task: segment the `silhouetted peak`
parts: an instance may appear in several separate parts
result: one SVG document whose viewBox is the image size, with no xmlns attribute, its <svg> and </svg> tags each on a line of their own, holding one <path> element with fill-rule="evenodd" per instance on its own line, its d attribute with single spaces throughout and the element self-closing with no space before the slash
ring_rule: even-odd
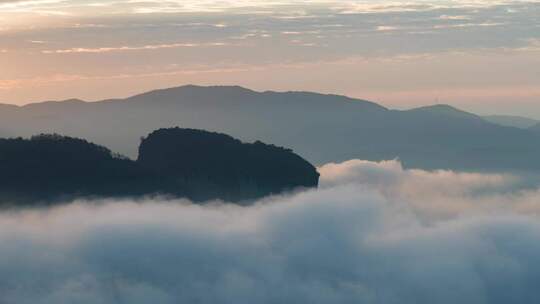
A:
<svg viewBox="0 0 540 304">
<path fill-rule="evenodd" d="M 11 157 L 24 159 L 24 157 L 29 157 L 35 159 L 54 159 L 59 162 L 78 159 L 82 161 L 86 160 L 105 159 L 110 159 L 116 157 L 109 149 L 89 142 L 83 139 L 76 138 L 55 134 L 39 134 L 28 139 L 22 138 L 18 138 L 0 139 L 0 149 L 3 153 L 3 157 Z"/>
<path fill-rule="evenodd" d="M 408 111 L 411 112 L 420 112 L 429 113 L 446 116 L 456 118 L 482 119 L 480 117 L 471 113 L 467 112 L 446 104 L 437 104 L 435 105 L 420 107 Z"/>
<path fill-rule="evenodd" d="M 0 103 L 0 109 L 3 110 L 15 110 L 20 108 L 19 106 L 11 104 Z"/>
<path fill-rule="evenodd" d="M 298 187 L 317 187 L 319 175 L 314 166 L 288 149 L 256 141 L 255 143 L 245 143 L 225 134 L 194 129 L 170 128 L 155 131 L 142 140 L 139 149 L 139 156 L 137 161 L 147 169 L 154 170 L 165 176 L 175 176 L 197 180 L 205 180 L 213 184 L 230 189 L 240 189 L 239 191 L 253 191 L 256 196 L 271 194 Z"/>
<path fill-rule="evenodd" d="M 149 140 L 166 139 L 170 139 L 170 136 L 191 136 L 195 137 L 202 136 L 217 138 L 228 142 L 241 143 L 239 140 L 233 138 L 232 136 L 225 134 L 197 129 L 187 128 L 174 127 L 172 128 L 163 128 L 156 130 L 152 132 L 146 137 L 142 138 L 142 142 Z"/>
<path fill-rule="evenodd" d="M 249 95 L 256 94 L 256 92 L 239 86 L 208 86 L 187 85 L 183 86 L 156 90 L 155 90 L 129 97 L 128 100 L 133 101 L 139 100 L 143 101 L 150 100 L 165 100 L 173 101 L 177 99 L 188 98 L 192 98 L 196 100 L 203 99 L 231 99 Z"/>
<path fill-rule="evenodd" d="M 23 106 L 23 108 L 30 108 L 35 109 L 46 108 L 67 107 L 84 105 L 88 102 L 78 99 L 65 99 L 67 100 L 57 101 L 48 101 L 28 104 Z"/>
<path fill-rule="evenodd" d="M 324 94 L 301 91 L 294 91 L 282 92 L 270 91 L 258 92 L 239 86 L 205 86 L 187 85 L 178 87 L 151 91 L 128 98 L 127 101 L 140 104 L 152 103 L 171 104 L 200 104 L 223 105 L 235 105 L 242 106 L 255 104 L 269 106 L 284 105 L 315 106 L 338 109 L 344 105 L 354 105 L 359 107 L 364 110 L 384 111 L 388 109 L 380 105 L 369 101 L 351 98 L 344 96 L 332 94 Z"/>
<path fill-rule="evenodd" d="M 235 202 L 244 202 L 264 196 L 302 187 L 317 187 L 319 175 L 315 167 L 290 150 L 258 141 L 252 144 L 244 143 L 228 135 L 193 129 L 170 128 L 157 130 L 141 140 L 139 160 L 135 161 L 113 154 L 110 150 L 82 139 L 54 134 L 42 134 L 26 138 L 16 138 L 0 139 L 0 204 L 20 202 L 38 203 L 42 201 L 54 202 L 60 200 L 91 196 L 105 197 L 114 196 L 135 196 L 161 194 L 189 198 L 196 201 L 220 199 Z"/>
<path fill-rule="evenodd" d="M 61 102 L 65 104 L 83 104 L 87 102 L 80 99 L 73 98 L 71 99 L 67 99 L 59 102 Z"/>
<path fill-rule="evenodd" d="M 202 91 L 211 90 L 223 92 L 228 92 L 247 93 L 255 93 L 255 91 L 246 88 L 241 86 L 235 85 L 228 85 L 230 86 L 224 85 L 209 86 L 189 85 L 185 85 L 187 86 L 179 87 L 179 89 L 197 91 Z"/>
</svg>

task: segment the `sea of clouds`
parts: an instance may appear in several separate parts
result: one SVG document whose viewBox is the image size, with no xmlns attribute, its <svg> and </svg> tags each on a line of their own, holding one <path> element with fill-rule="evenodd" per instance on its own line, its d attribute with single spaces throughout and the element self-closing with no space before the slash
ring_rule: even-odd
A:
<svg viewBox="0 0 540 304">
<path fill-rule="evenodd" d="M 318 169 L 322 173 L 320 189 L 267 198 L 250 207 L 244 207 L 216 202 L 202 206 L 181 200 L 149 199 L 137 201 L 80 201 L 54 208 L 4 211 L 0 213 L 0 304 L 78 303 L 82 304 L 143 303 L 410 303 L 540 303 L 540 220 L 540 190 L 523 185 L 523 180 L 511 175 L 460 173 L 441 171 L 404 170 L 398 160 L 378 163 L 353 160 L 339 164 L 328 164 Z"/>
</svg>

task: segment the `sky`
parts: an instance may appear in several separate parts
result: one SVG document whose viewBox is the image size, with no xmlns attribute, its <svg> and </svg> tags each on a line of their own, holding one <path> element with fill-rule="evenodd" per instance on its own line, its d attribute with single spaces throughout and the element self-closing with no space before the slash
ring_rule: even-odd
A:
<svg viewBox="0 0 540 304">
<path fill-rule="evenodd" d="M 115 97 L 124 97 L 154 89 L 188 84 L 209 85 L 241 85 L 257 90 L 302 90 L 340 94 L 371 100 L 393 108 L 407 108 L 437 103 L 445 103 L 482 114 L 512 114 L 540 118 L 540 1 L 482 0 L 427 1 L 329 0 L 242 0 L 238 1 L 216 0 L 0 0 L 0 103 L 24 104 L 37 101 L 79 98 L 91 101 Z"/>
</svg>

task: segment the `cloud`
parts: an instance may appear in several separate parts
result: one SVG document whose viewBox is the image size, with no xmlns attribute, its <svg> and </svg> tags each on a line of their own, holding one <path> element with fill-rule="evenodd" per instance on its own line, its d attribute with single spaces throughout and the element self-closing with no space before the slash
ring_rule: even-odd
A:
<svg viewBox="0 0 540 304">
<path fill-rule="evenodd" d="M 376 29 L 378 31 L 394 31 L 399 29 L 398 27 L 392 26 L 377 26 Z"/>
<path fill-rule="evenodd" d="M 429 172 L 421 170 L 404 170 L 398 161 L 386 161 L 378 163 L 356 160 L 352 160 L 339 164 L 328 164 L 320 168 L 322 187 L 335 187 L 339 185 L 359 185 L 382 194 L 388 203 L 398 206 L 403 203 L 420 221 L 433 223 L 443 219 L 453 219 L 461 216 L 480 215 L 496 213 L 527 213 L 540 211 L 540 203 L 531 205 L 532 199 L 540 194 L 536 191 L 531 189 L 530 184 L 526 183 L 524 179 L 508 174 L 492 174 L 464 173 L 448 171 L 439 171 Z"/>
<path fill-rule="evenodd" d="M 218 203 L 200 206 L 184 201 L 167 201 L 163 200 L 75 202 L 65 206 L 41 210 L 5 211 L 0 214 L 0 303 L 7 303 L 309 303 L 535 303 L 540 296 L 535 279 L 540 275 L 540 224 L 535 216 L 522 214 L 516 206 L 529 196 L 539 197 L 533 190 L 518 190 L 519 180 L 514 176 L 403 170 L 397 161 L 377 163 L 352 161 L 340 164 L 330 164 L 321 168 L 322 184 L 320 189 L 261 200 L 253 207 L 242 207 Z M 469 211 L 466 207 L 444 218 L 428 213 L 417 215 L 424 207 L 414 201 L 423 197 L 437 206 L 451 204 L 450 197 L 473 204 L 479 199 L 493 197 L 508 201 L 503 213 L 496 209 Z"/>
<path fill-rule="evenodd" d="M 461 15 L 443 15 L 439 16 L 439 19 L 444 20 L 470 20 L 471 18 L 471 16 Z"/>
<path fill-rule="evenodd" d="M 526 0 L 522 1 L 518 0 L 500 0 L 496 1 L 490 0 L 467 1 L 469 0 L 439 1 L 428 1 L 416 0 L 414 1 L 363 1 L 331 2 L 334 10 L 342 14 L 365 14 L 388 13 L 417 12 L 433 11 L 437 10 L 448 9 L 452 10 L 459 9 L 482 9 L 505 5 L 532 4 L 539 2 L 534 0 Z"/>
<path fill-rule="evenodd" d="M 143 14 L 214 13 L 233 13 L 265 15 L 295 19 L 310 18 L 323 10 L 328 10 L 340 14 L 377 14 L 411 12 L 422 12 L 446 9 L 480 9 L 503 6 L 537 3 L 537 0 L 474 0 L 430 1 L 424 0 L 402 1 L 357 0 L 349 1 L 327 0 L 238 0 L 234 1 L 204 0 L 169 0 L 165 1 L 147 0 L 107 0 L 85 1 L 50 0 L 2 0 L 0 4 L 0 8 L 7 12 L 38 13 L 55 14 L 60 12 L 67 15 L 73 15 L 87 14 L 98 16 L 104 13 L 100 8 L 107 7 L 107 13 L 114 14 Z"/>
<path fill-rule="evenodd" d="M 87 48 L 75 48 L 52 50 L 43 50 L 42 53 L 47 54 L 57 54 L 80 53 L 107 53 L 111 52 L 132 51 L 157 50 L 163 49 L 182 48 L 204 47 L 208 47 L 225 46 L 229 44 L 221 42 L 216 42 L 214 43 L 181 43 L 159 44 L 148 45 L 138 46 L 129 46 L 109 47 Z"/>
<path fill-rule="evenodd" d="M 55 11 L 47 11 L 47 8 L 61 6 L 67 2 L 66 0 L 4 0 L 0 2 L 0 9 L 6 12 L 35 12 L 39 14 L 45 12 L 55 15 L 56 14 L 65 14 L 65 12 Z"/>
<path fill-rule="evenodd" d="M 433 28 L 436 29 L 441 29 L 456 28 L 460 28 L 481 27 L 490 27 L 501 26 L 505 25 L 505 23 L 499 22 L 485 22 L 483 23 L 464 23 L 454 24 L 434 25 Z"/>
</svg>

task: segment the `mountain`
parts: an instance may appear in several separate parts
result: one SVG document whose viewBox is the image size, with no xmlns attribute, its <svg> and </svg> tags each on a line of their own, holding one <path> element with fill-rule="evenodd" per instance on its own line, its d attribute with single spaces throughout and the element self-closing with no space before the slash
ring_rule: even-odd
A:
<svg viewBox="0 0 540 304">
<path fill-rule="evenodd" d="M 132 194 L 133 189 L 140 189 L 140 185 L 144 184 L 145 174 L 133 161 L 116 156 L 108 149 L 91 143 L 81 139 L 66 137 L 54 134 L 48 135 L 43 134 L 26 139 L 21 138 L 5 139 L 0 139 L 0 203 L 3 205 L 20 202 L 35 202 L 53 200 L 59 200 L 79 196 L 114 196 L 126 193 Z"/>
<path fill-rule="evenodd" d="M 427 115 L 434 116 L 438 116 L 443 119 L 454 119 L 477 120 L 482 119 L 476 115 L 456 108 L 449 105 L 441 104 L 436 105 L 428 106 L 412 109 L 407 112 L 414 113 L 423 113 Z"/>
<path fill-rule="evenodd" d="M 79 100 L 34 104 L 0 111 L 0 130 L 11 136 L 24 136 L 44 132 L 54 132 L 87 139 L 136 159 L 140 134 L 146 134 L 156 129 L 176 126 L 222 132 L 248 142 L 260 140 L 291 148 L 312 163 L 320 164 L 357 158 L 375 161 L 398 158 L 409 168 L 495 171 L 512 170 L 540 171 L 540 137 L 535 132 L 491 123 L 478 116 L 444 105 L 439 105 L 404 111 L 388 109 L 372 102 L 341 96 L 302 92 L 258 92 L 236 86 L 214 87 L 185 86 L 148 92 L 124 99 L 114 99 L 97 102 L 83 102 Z"/>
<path fill-rule="evenodd" d="M 298 188 L 309 188 L 318 186 L 319 174 L 314 166 L 297 155 L 289 149 L 265 144 L 259 141 L 252 143 L 244 143 L 228 135 L 192 129 L 171 128 L 154 131 L 140 142 L 137 164 L 168 182 L 160 185 L 160 192 L 175 193 L 181 184 L 186 197 L 198 200 L 205 200 L 216 198 L 235 201 L 252 198 L 256 198 Z"/>
<path fill-rule="evenodd" d="M 504 126 L 514 127 L 523 129 L 527 129 L 532 127 L 535 125 L 540 123 L 540 121 L 534 119 L 523 117 L 518 116 L 500 115 L 493 115 L 489 116 L 482 116 L 483 119 L 492 123 Z"/>
<path fill-rule="evenodd" d="M 529 130 L 530 130 L 536 133 L 540 134 L 540 122 L 530 127 Z"/>
<path fill-rule="evenodd" d="M 198 130 L 174 128 L 154 131 L 141 142 L 139 158 L 135 161 L 113 153 L 108 149 L 81 139 L 57 135 L 40 135 L 29 138 L 0 139 L 0 205 L 50 203 L 84 197 L 128 197 L 157 194 L 188 198 L 197 201 L 219 199 L 236 202 L 244 202 L 268 195 L 301 188 L 317 187 L 319 176 L 315 167 L 290 150 L 260 142 L 244 143 L 227 135 Z"/>
</svg>

